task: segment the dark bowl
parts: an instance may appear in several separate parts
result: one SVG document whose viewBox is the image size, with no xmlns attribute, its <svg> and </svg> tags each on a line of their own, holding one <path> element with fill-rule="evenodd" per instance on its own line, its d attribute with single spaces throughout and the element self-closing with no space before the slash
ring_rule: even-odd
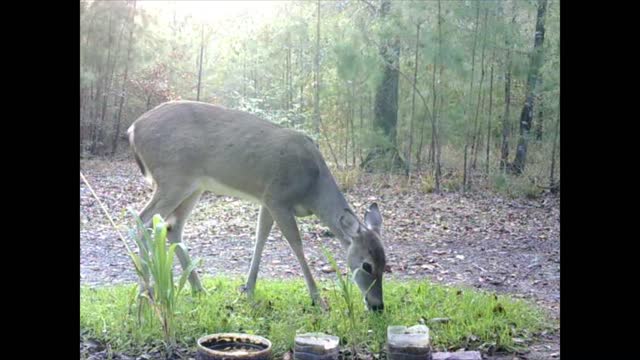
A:
<svg viewBox="0 0 640 360">
<path fill-rule="evenodd" d="M 238 333 L 219 333 L 201 337 L 197 343 L 197 360 L 233 360 L 237 359 L 248 360 L 267 360 L 271 359 L 272 345 L 270 341 L 265 338 L 254 335 Z"/>
</svg>

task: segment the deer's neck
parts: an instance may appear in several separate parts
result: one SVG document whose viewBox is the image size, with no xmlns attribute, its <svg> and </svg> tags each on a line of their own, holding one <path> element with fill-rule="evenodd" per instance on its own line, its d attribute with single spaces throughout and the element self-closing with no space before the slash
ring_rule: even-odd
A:
<svg viewBox="0 0 640 360">
<path fill-rule="evenodd" d="M 344 209 L 351 209 L 344 196 L 331 176 L 320 177 L 318 184 L 317 191 L 312 202 L 311 207 L 313 212 L 320 220 L 324 224 L 329 227 L 332 233 L 338 238 L 345 249 L 351 244 L 350 239 L 344 232 L 340 224 L 340 218 L 344 213 Z"/>
</svg>

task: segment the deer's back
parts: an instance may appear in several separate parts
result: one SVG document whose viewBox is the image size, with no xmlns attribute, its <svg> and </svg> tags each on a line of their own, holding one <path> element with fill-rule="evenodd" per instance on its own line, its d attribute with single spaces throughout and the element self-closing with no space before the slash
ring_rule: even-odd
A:
<svg viewBox="0 0 640 360">
<path fill-rule="evenodd" d="M 207 189 L 215 192 L 260 200 L 267 193 L 282 197 L 299 197 L 301 192 L 308 192 L 326 166 L 315 144 L 306 136 L 298 132 L 281 127 L 248 113 L 203 103 L 187 101 L 177 101 L 163 104 L 142 115 L 132 126 L 134 151 L 139 155 L 155 181 L 160 183 L 165 179 L 175 179 L 178 175 L 182 179 L 199 179 Z M 230 189 L 240 194 L 228 193 Z"/>
</svg>

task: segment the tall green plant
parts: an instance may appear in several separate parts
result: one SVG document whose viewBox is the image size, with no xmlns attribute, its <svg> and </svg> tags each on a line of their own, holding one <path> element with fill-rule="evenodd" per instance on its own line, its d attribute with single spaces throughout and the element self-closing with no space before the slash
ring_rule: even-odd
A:
<svg viewBox="0 0 640 360">
<path fill-rule="evenodd" d="M 165 345 L 170 348 L 175 345 L 175 310 L 178 297 L 185 284 L 190 273 L 196 267 L 196 262 L 192 262 L 188 267 L 184 269 L 176 286 L 173 275 L 173 266 L 176 247 L 184 247 L 183 243 L 175 243 L 167 246 L 167 225 L 160 215 L 154 215 L 152 222 L 152 229 L 146 229 L 140 218 L 136 216 L 137 228 L 132 230 L 132 236 L 139 247 L 139 253 L 132 256 L 141 283 L 140 302 L 141 307 L 145 301 L 152 309 L 161 323 L 164 337 Z M 142 232 L 142 236 L 137 235 Z"/>
<path fill-rule="evenodd" d="M 348 339 L 347 339 L 351 346 L 353 354 L 357 354 L 357 348 L 362 342 L 362 329 L 366 329 L 361 323 L 359 326 L 357 320 L 358 316 L 356 306 L 360 297 L 360 293 L 355 287 L 353 283 L 347 276 L 343 276 L 333 256 L 325 249 L 322 251 L 337 275 L 337 288 L 338 298 L 342 299 L 344 307 L 348 321 Z M 373 283 L 367 291 L 368 292 L 373 285 Z"/>
</svg>

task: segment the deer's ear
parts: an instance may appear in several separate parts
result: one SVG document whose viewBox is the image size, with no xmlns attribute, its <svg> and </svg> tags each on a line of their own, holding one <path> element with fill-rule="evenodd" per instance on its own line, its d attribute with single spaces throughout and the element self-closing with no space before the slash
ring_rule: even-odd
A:
<svg viewBox="0 0 640 360">
<path fill-rule="evenodd" d="M 380 235 L 382 228 L 382 218 L 376 203 L 373 203 L 370 207 L 366 212 L 364 218 L 366 226 Z"/>
<path fill-rule="evenodd" d="M 356 238 L 360 232 L 360 225 L 357 218 L 349 211 L 345 210 L 343 215 L 340 218 L 340 224 L 345 234 L 352 238 Z"/>
</svg>

